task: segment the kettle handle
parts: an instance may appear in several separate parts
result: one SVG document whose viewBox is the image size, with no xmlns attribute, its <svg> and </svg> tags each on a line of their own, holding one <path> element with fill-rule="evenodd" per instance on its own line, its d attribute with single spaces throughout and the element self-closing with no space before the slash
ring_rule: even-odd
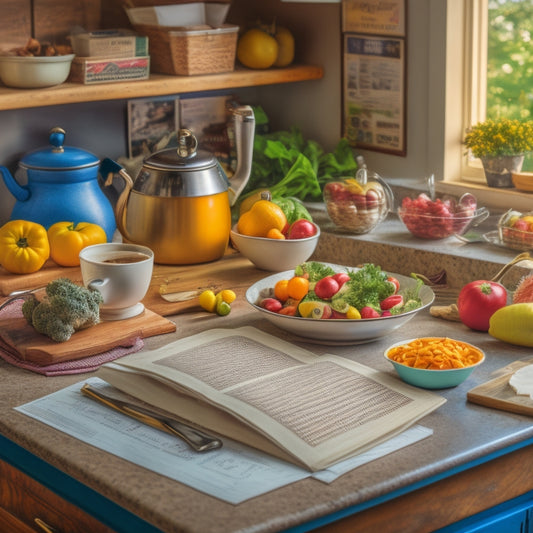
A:
<svg viewBox="0 0 533 533">
<path fill-rule="evenodd" d="M 116 222 L 117 227 L 122 236 L 128 240 L 131 240 L 128 235 L 125 221 L 126 219 L 126 205 L 131 191 L 133 187 L 133 180 L 123 167 L 118 163 L 109 158 L 105 158 L 100 165 L 100 172 L 104 180 L 105 186 L 111 186 L 114 174 L 117 173 L 124 179 L 124 188 L 118 198 L 114 209 Z"/>
<path fill-rule="evenodd" d="M 0 166 L 0 172 L 2 175 L 5 184 L 8 189 L 11 193 L 18 201 L 23 202 L 28 200 L 31 194 L 28 188 L 20 185 L 11 174 L 7 168 L 3 166 Z"/>
<path fill-rule="evenodd" d="M 235 128 L 235 133 L 237 160 L 237 165 L 234 176 L 230 180 L 230 186 L 228 192 L 231 206 L 235 205 L 236 201 L 248 182 L 250 175 L 252 163 L 255 127 L 255 118 L 253 110 L 250 105 L 244 105 L 233 109 Z"/>
</svg>

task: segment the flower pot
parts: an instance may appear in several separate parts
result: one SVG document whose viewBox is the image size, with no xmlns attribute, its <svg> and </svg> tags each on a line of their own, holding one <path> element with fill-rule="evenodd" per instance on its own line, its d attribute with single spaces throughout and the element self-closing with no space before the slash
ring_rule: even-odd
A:
<svg viewBox="0 0 533 533">
<path fill-rule="evenodd" d="M 524 160 L 524 155 L 516 155 L 512 156 L 498 156 L 494 157 L 484 156 L 480 158 L 482 162 L 488 186 L 493 187 L 505 188 L 506 187 L 513 187 L 512 172 L 518 172 L 521 170 Z"/>
</svg>

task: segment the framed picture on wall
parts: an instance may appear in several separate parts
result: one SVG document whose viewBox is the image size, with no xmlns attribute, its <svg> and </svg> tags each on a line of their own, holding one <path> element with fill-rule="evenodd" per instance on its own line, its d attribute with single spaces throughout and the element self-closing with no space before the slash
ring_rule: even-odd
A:
<svg viewBox="0 0 533 533">
<path fill-rule="evenodd" d="M 360 148 L 401 155 L 406 155 L 406 62 L 405 39 L 383 36 L 373 36 L 348 32 L 344 34 L 343 89 L 343 133 L 352 145 Z"/>
<path fill-rule="evenodd" d="M 350 32 L 392 36 L 405 37 L 406 33 L 406 0 L 369 1 L 367 0 L 343 0 L 342 4 L 343 32 Z"/>
<path fill-rule="evenodd" d="M 135 99 L 128 101 L 128 126 L 129 148 L 129 158 L 145 157 L 157 151 L 167 148 L 177 146 L 176 137 L 176 132 L 179 127 L 179 110 L 178 105 L 179 97 L 157 97 L 153 98 Z"/>
</svg>

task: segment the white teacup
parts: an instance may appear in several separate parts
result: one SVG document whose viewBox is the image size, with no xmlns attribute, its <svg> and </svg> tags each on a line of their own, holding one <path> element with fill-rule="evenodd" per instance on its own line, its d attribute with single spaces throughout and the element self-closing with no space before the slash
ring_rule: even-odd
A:
<svg viewBox="0 0 533 533">
<path fill-rule="evenodd" d="M 93 245 L 83 248 L 79 255 L 81 271 L 84 285 L 88 288 L 98 290 L 104 299 L 100 307 L 100 316 L 102 320 L 119 320 L 133 317 L 138 315 L 144 311 L 144 306 L 141 302 L 149 288 L 153 271 L 154 255 L 152 250 L 144 246 L 133 244 L 113 242 Z"/>
</svg>

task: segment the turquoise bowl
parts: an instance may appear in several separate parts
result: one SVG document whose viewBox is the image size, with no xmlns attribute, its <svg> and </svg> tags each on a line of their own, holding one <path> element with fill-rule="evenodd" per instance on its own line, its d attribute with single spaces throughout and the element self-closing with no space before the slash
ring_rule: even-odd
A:
<svg viewBox="0 0 533 533">
<path fill-rule="evenodd" d="M 475 364 L 462 368 L 448 369 L 442 370 L 414 368 L 404 364 L 394 361 L 388 357 L 389 352 L 395 347 L 412 342 L 415 338 L 396 343 L 388 348 L 384 353 L 385 359 L 393 365 L 399 376 L 402 380 L 411 385 L 427 389 L 441 389 L 454 387 L 460 384 L 466 380 L 478 366 L 482 364 L 485 359 L 485 355 L 483 351 L 476 347 L 463 341 L 456 341 L 466 345 L 471 346 L 482 353 L 482 358 Z"/>
</svg>

